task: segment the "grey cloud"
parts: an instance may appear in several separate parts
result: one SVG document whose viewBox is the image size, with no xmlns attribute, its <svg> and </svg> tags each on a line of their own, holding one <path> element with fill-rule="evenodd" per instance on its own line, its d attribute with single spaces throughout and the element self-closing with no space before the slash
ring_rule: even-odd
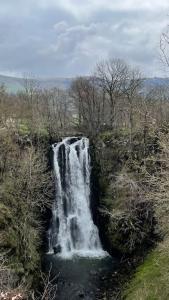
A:
<svg viewBox="0 0 169 300">
<path fill-rule="evenodd" d="M 150 76 L 160 74 L 160 67 L 157 62 L 159 48 L 160 33 L 166 25 L 168 20 L 166 14 L 163 9 L 163 5 L 158 5 L 158 9 L 146 10 L 144 7 L 131 9 L 131 1 L 127 1 L 128 5 L 123 8 L 123 1 L 120 0 L 121 6 L 112 8 L 106 0 L 107 6 L 102 7 L 103 1 L 99 0 L 100 6 L 93 0 L 93 10 L 90 11 L 88 19 L 85 15 L 92 6 L 90 0 L 86 5 L 86 12 L 83 17 L 82 11 L 83 5 L 79 8 L 79 18 L 77 18 L 79 1 L 76 1 L 76 10 L 74 15 L 73 12 L 74 6 L 70 6 L 72 0 L 61 0 L 58 6 L 59 1 L 49 0 L 37 0 L 36 3 L 32 0 L 1 0 L 0 9 L 0 72 L 8 72 L 21 74 L 26 72 L 34 74 L 41 77 L 54 76 L 72 76 L 80 74 L 88 74 L 93 68 L 96 62 L 100 59 L 111 57 L 118 57 L 123 58 L 133 64 L 140 66 L 144 73 Z M 108 1 L 111 5 L 114 0 Z"/>
</svg>

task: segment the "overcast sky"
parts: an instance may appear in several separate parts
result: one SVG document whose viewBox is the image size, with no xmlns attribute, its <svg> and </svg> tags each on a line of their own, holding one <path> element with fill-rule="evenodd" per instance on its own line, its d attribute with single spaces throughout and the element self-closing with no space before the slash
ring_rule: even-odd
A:
<svg viewBox="0 0 169 300">
<path fill-rule="evenodd" d="M 147 76 L 159 76 L 163 75 L 161 66 L 159 60 L 159 52 L 160 34 L 166 27 L 169 22 L 169 0 L 0 0 L 0 74 L 15 75 L 32 74 L 39 77 L 67 77 L 79 75 L 87 75 L 93 70 L 95 63 L 102 59 L 113 58 L 122 58 L 134 65 L 139 66 L 142 72 Z"/>
</svg>

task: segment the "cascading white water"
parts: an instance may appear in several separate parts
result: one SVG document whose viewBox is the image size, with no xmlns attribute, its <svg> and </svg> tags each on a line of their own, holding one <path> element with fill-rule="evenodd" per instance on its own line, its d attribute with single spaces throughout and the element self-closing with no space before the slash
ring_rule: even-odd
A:
<svg viewBox="0 0 169 300">
<path fill-rule="evenodd" d="M 70 138 L 64 138 L 62 142 L 53 145 L 54 157 L 54 163 L 56 187 L 56 197 L 52 212 L 53 214 L 51 227 L 49 230 L 49 251 L 51 252 L 55 251 L 60 253 L 58 254 L 64 258 L 71 257 L 74 255 L 83 256 L 93 256 L 91 257 L 105 256 L 105 253 L 102 249 L 97 228 L 93 222 L 90 209 L 90 167 L 89 144 L 89 140 L 85 138 L 68 137 Z"/>
</svg>

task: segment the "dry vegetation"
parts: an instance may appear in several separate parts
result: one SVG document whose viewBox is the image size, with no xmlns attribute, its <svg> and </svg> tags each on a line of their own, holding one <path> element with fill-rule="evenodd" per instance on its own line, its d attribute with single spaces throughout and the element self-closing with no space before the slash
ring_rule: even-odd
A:
<svg viewBox="0 0 169 300">
<path fill-rule="evenodd" d="M 132 68 L 122 60 L 115 59 L 108 61 L 104 61 L 98 64 L 94 73 L 91 77 L 82 77 L 75 79 L 69 91 L 62 91 L 57 89 L 40 91 L 34 82 L 25 80 L 25 91 L 14 95 L 7 94 L 4 87 L 0 87 L 0 221 L 0 255 L 3 259 L 0 269 L 0 275 L 1 279 L 0 292 L 5 294 L 14 291 L 27 297 L 26 293 L 30 288 L 34 277 L 38 271 L 40 263 L 40 254 L 41 234 L 44 229 L 42 221 L 42 216 L 47 206 L 51 205 L 53 186 L 52 175 L 49 169 L 46 153 L 50 142 L 56 140 L 62 136 L 73 134 L 83 134 L 89 136 L 92 142 L 96 144 L 96 158 L 100 173 L 101 201 L 102 213 L 109 216 L 106 230 L 114 246 L 117 241 L 117 233 L 122 239 L 116 248 L 124 254 L 134 252 L 140 245 L 149 243 L 156 229 L 156 220 L 158 220 L 161 236 L 165 238 L 154 252 L 153 257 L 147 258 L 152 268 L 155 259 L 160 259 L 159 264 L 163 263 L 164 273 L 160 271 L 161 283 L 167 278 L 167 264 L 163 257 L 167 258 L 169 228 L 168 224 L 169 162 L 168 142 L 169 104 L 169 91 L 167 87 L 159 86 L 148 91 L 143 86 L 143 80 L 139 71 Z M 135 275 L 137 282 L 133 282 L 133 288 L 127 291 L 127 299 L 168 299 L 159 297 L 159 292 L 154 280 L 154 292 L 157 297 L 142 296 L 145 290 L 145 295 L 150 290 L 147 277 L 145 276 L 144 288 L 139 286 L 136 292 L 134 288 L 141 283 Z M 50 293 L 56 292 L 49 279 L 46 280 L 44 292 L 39 298 L 48 300 Z M 138 295 L 138 289 L 142 290 L 142 295 Z M 31 297 L 35 300 L 35 294 L 31 293 Z M 159 272 L 159 267 L 155 263 L 155 267 Z"/>
<path fill-rule="evenodd" d="M 43 220 L 42 216 L 47 208 L 51 206 L 51 202 L 53 198 L 53 183 L 52 174 L 48 167 L 48 163 L 46 155 L 47 150 L 44 146 L 46 133 L 41 123 L 38 123 L 37 115 L 31 104 L 32 94 L 16 95 L 18 96 L 8 95 L 2 86 L 0 96 L 0 186 L 0 256 L 2 260 L 0 267 L 0 274 L 1 280 L 0 287 L 1 299 L 10 299 L 17 295 L 16 299 L 25 298 L 27 297 L 27 292 L 30 290 L 35 278 L 38 278 L 40 270 L 40 255 L 42 239 L 42 235 L 44 228 Z"/>
<path fill-rule="evenodd" d="M 146 194 L 147 199 L 153 201 L 155 209 L 156 217 L 158 221 L 159 228 L 162 239 L 157 245 L 156 248 L 151 251 L 145 259 L 144 263 L 136 269 L 136 273 L 131 281 L 128 285 L 124 294 L 124 299 L 155 300 L 159 300 L 168 299 L 169 295 L 168 283 L 169 277 L 169 221 L 168 223 L 169 216 L 169 184 L 168 180 L 169 176 L 169 153 L 168 149 L 169 145 L 169 132 L 165 132 L 160 134 L 159 140 L 161 148 L 161 150 L 157 157 L 152 157 L 146 162 L 149 163 L 151 158 L 151 163 L 156 164 L 156 171 L 152 174 L 147 173 L 146 176 L 149 189 Z"/>
</svg>

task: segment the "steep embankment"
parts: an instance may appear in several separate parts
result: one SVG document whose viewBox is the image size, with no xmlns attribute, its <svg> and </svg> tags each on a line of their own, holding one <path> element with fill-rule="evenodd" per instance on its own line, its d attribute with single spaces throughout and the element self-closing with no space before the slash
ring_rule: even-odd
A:
<svg viewBox="0 0 169 300">
<path fill-rule="evenodd" d="M 148 246 L 151 245 L 155 234 L 154 229 L 155 222 L 153 202 L 145 196 L 149 188 L 149 179 L 147 176 L 148 172 L 154 172 L 154 163 L 150 162 L 148 164 L 148 157 L 154 154 L 158 149 L 156 138 L 153 136 L 149 136 L 149 141 L 147 140 L 145 144 L 143 135 L 138 133 L 133 140 L 132 145 L 127 132 L 118 131 L 120 132 L 106 132 L 100 135 L 100 136 L 96 143 L 96 160 L 100 169 L 99 177 L 100 195 L 99 216 L 98 221 L 100 225 L 100 229 L 103 242 L 108 249 L 110 253 L 116 252 L 127 256 L 132 255 Z"/>
<path fill-rule="evenodd" d="M 41 145 L 33 142 L 30 138 L 24 136 L 13 128 L 8 129 L 4 127 L 0 131 L 0 220 L 0 291 L 11 291 L 23 282 L 22 289 L 26 289 L 30 290 L 33 282 L 38 283 L 35 279 L 39 276 L 40 268 L 42 236 L 44 225 L 42 221 L 42 217 L 45 212 L 46 207 L 50 205 L 53 187 L 51 173 L 47 165 L 47 160 L 45 155 L 46 149 L 43 149 Z"/>
<path fill-rule="evenodd" d="M 136 270 L 135 274 L 127 286 L 124 292 L 124 299 L 131 300 L 135 299 L 142 300 L 164 300 L 169 298 L 169 287 L 168 283 L 169 277 L 169 213 L 169 147 L 169 136 L 168 132 L 161 132 L 159 137 L 160 151 L 154 158 L 159 165 L 158 171 L 153 174 L 152 181 L 151 185 L 153 185 L 152 190 L 149 191 L 147 196 L 151 198 L 154 203 L 156 217 L 158 221 L 160 233 L 162 240 L 158 244 L 147 256 L 144 261 Z"/>
<path fill-rule="evenodd" d="M 100 209 L 99 218 L 100 230 L 103 243 L 110 253 L 121 253 L 122 256 L 129 257 L 135 261 L 142 261 L 149 250 L 150 253 L 140 267 L 136 270 L 136 273 L 124 292 L 124 299 L 168 299 L 168 290 L 167 286 L 168 276 L 168 255 L 169 245 L 168 241 L 169 229 L 168 223 L 169 205 L 168 199 L 169 187 L 169 160 L 168 129 L 156 131 L 152 130 L 145 138 L 144 133 L 140 132 L 135 133 L 132 143 L 127 132 L 121 132 L 115 133 L 109 132 L 101 134 L 96 144 L 96 158 L 100 171 L 99 181 L 100 185 Z M 160 242 L 156 242 L 163 238 L 165 239 Z"/>
</svg>

